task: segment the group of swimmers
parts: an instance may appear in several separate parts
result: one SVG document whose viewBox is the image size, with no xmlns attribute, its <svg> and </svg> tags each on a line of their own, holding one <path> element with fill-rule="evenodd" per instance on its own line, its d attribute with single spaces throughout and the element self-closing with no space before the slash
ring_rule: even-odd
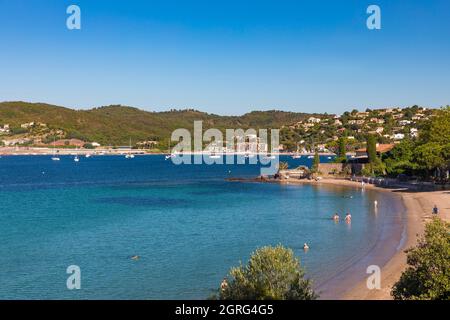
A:
<svg viewBox="0 0 450 320">
<path fill-rule="evenodd" d="M 350 213 L 347 213 L 345 217 L 345 221 L 350 224 L 352 217 Z M 339 217 L 338 213 L 335 213 L 332 218 L 335 222 L 338 222 L 340 219 L 340 215 Z"/>
<path fill-rule="evenodd" d="M 347 212 L 347 213 L 345 217 L 345 221 L 348 223 L 350 223 L 352 218 L 351 214 Z M 338 213 L 335 213 L 332 218 L 335 222 L 338 222 L 340 219 L 340 215 L 339 217 Z M 304 251 L 308 251 L 309 249 L 309 245 L 306 243 L 304 243 L 303 247 Z"/>
</svg>

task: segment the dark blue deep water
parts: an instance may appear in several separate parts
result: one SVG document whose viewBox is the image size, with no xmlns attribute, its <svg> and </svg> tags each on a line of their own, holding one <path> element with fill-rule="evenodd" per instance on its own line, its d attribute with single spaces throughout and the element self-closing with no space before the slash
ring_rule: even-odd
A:
<svg viewBox="0 0 450 320">
<path fill-rule="evenodd" d="M 205 299 L 217 287 L 230 268 L 248 259 L 251 252 L 260 246 L 282 244 L 293 249 L 317 285 L 337 274 L 371 250 L 382 233 L 385 217 L 391 210 L 390 200 L 386 195 L 366 190 L 305 185 L 298 186 L 252 183 L 227 182 L 226 177 L 252 177 L 259 174 L 259 167 L 252 165 L 190 165 L 176 166 L 162 156 L 138 156 L 132 160 L 117 156 L 83 158 L 76 164 L 70 156 L 62 156 L 59 162 L 51 161 L 49 156 L 2 156 L 0 160 L 0 299 Z M 67 290 L 66 285 L 66 267 L 77 264 L 81 269 L 81 290 Z M 329 219 L 335 211 L 344 214 L 347 210 L 353 214 L 353 224 L 335 223 Z M 289 160 L 293 167 L 311 160 Z M 306 241 L 312 248 L 304 254 L 302 246 Z M 372 203 L 377 198 L 380 214 L 374 210 Z M 141 257 L 136 261 L 131 259 L 135 254 Z"/>
</svg>

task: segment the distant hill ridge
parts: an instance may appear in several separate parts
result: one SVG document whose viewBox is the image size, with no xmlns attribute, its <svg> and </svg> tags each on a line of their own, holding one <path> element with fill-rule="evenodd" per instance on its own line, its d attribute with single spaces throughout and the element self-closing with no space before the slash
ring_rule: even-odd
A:
<svg viewBox="0 0 450 320">
<path fill-rule="evenodd" d="M 39 122 L 47 124 L 50 128 L 61 129 L 65 131 L 69 137 L 78 138 L 88 141 L 95 141 L 105 145 L 127 145 L 130 138 L 133 142 L 148 140 L 167 140 L 174 129 L 181 128 L 192 129 L 195 120 L 203 120 L 204 129 L 214 127 L 222 130 L 228 128 L 237 129 L 258 128 L 279 128 L 284 125 L 297 122 L 311 116 L 320 116 L 320 114 L 297 113 L 274 110 L 266 111 L 255 111 L 239 116 L 222 116 L 203 112 L 191 109 L 181 110 L 174 110 L 159 112 L 144 111 L 137 108 L 119 105 L 104 106 L 86 110 L 77 110 L 49 104 L 16 101 L 0 103 L 0 125 L 8 124 L 12 127 L 18 127 L 22 124 L 32 122 Z"/>
</svg>

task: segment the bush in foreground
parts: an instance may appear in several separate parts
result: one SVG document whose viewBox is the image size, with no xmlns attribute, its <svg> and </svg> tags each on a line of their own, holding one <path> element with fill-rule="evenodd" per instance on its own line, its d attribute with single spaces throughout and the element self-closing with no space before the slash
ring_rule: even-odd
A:
<svg viewBox="0 0 450 320">
<path fill-rule="evenodd" d="M 221 287 L 216 298 L 223 300 L 309 300 L 316 299 L 317 296 L 312 289 L 310 280 L 304 279 L 304 270 L 301 268 L 299 260 L 295 257 L 292 250 L 279 245 L 275 247 L 264 247 L 256 250 L 252 255 L 247 265 L 241 265 L 231 269 L 228 279 Z"/>
<path fill-rule="evenodd" d="M 394 299 L 399 300 L 446 300 L 450 299 L 450 224 L 443 221 L 435 217 L 432 222 L 428 223 L 425 228 L 425 235 L 419 239 L 418 245 L 414 248 L 407 250 L 407 259 L 408 267 L 403 273 L 400 279 L 394 286 L 392 292 Z"/>
</svg>

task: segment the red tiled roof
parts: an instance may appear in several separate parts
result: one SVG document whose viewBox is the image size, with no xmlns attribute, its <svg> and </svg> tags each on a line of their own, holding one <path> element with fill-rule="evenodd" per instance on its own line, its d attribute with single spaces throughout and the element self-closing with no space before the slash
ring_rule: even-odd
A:
<svg viewBox="0 0 450 320">
<path fill-rule="evenodd" d="M 379 153 L 385 153 L 390 151 L 394 148 L 395 144 L 378 144 L 376 148 L 376 151 Z M 356 151 L 356 152 L 361 153 L 367 152 L 367 150 L 366 148 L 362 148 L 357 150 Z"/>
</svg>

